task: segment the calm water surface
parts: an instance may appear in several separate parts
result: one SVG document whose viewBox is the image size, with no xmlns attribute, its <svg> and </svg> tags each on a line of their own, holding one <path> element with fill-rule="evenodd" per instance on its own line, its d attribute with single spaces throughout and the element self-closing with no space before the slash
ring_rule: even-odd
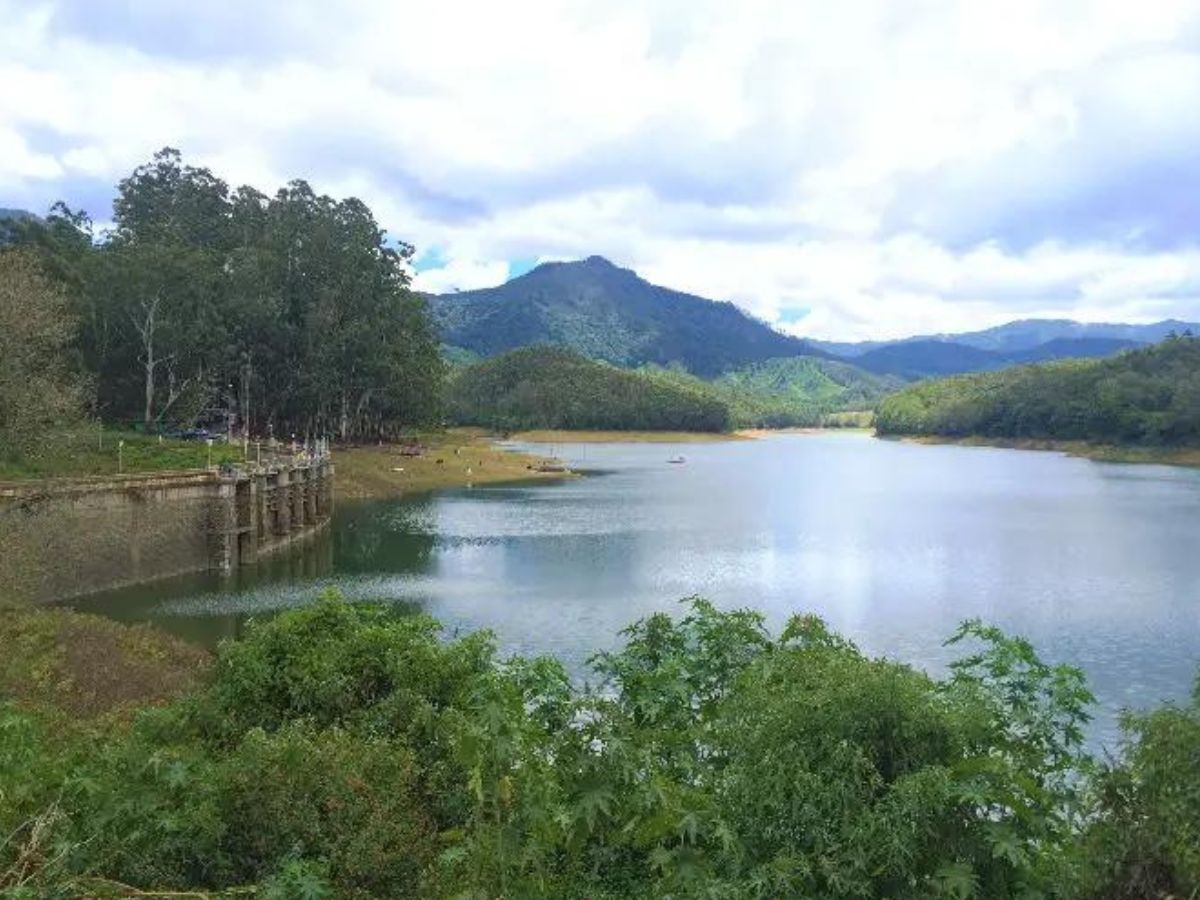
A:
<svg viewBox="0 0 1200 900">
<path fill-rule="evenodd" d="M 596 475 L 558 484 L 459 489 L 411 499 L 340 504 L 331 533 L 299 553 L 240 571 L 233 577 L 195 576 L 99 595 L 74 605 L 129 620 L 147 620 L 206 643 L 238 632 L 246 617 L 308 602 L 328 585 L 354 596 L 411 604 L 457 629 L 493 628 L 505 650 L 556 654 L 578 673 L 590 652 L 615 645 L 623 625 L 694 593 L 724 605 L 757 607 L 776 625 L 796 612 L 815 612 L 871 653 L 885 653 L 940 672 L 953 654 L 941 645 L 963 618 L 978 616 L 1031 638 L 1045 658 L 1082 665 L 1102 703 L 1093 738 L 1111 744 L 1115 710 L 1186 698 L 1200 662 L 1200 472 L 1179 468 L 1104 464 L 1047 453 L 894 443 L 853 434 L 775 436 L 765 440 L 701 445 L 543 445 Z M 668 458 L 682 454 L 687 464 L 667 465 Z"/>
</svg>

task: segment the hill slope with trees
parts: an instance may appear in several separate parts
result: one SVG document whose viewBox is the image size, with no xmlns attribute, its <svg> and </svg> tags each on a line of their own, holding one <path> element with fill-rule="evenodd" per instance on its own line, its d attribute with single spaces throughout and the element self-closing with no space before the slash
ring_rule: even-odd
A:
<svg viewBox="0 0 1200 900">
<path fill-rule="evenodd" d="M 453 421 L 507 430 L 536 429 L 678 430 L 723 431 L 733 428 L 810 426 L 821 424 L 832 412 L 869 409 L 884 395 L 902 385 L 898 380 L 874 376 L 842 363 L 806 357 L 774 359 L 736 370 L 709 382 L 678 368 L 648 366 L 633 370 L 619 369 L 558 347 L 524 348 L 455 370 L 448 392 L 449 414 Z"/>
<path fill-rule="evenodd" d="M 651 284 L 630 270 L 621 268 L 597 255 L 582 261 L 544 264 L 498 287 L 430 297 L 431 308 L 444 343 L 488 356 L 531 345 L 554 345 L 568 348 L 588 357 L 625 367 L 681 365 L 694 374 L 709 378 L 742 366 L 772 358 L 798 355 L 829 356 L 802 340 L 779 333 L 766 324 L 748 316 L 731 303 L 713 301 Z"/>
<path fill-rule="evenodd" d="M 924 382 L 909 387 L 882 400 L 876 412 L 876 426 L 881 434 L 963 436 L 1015 439 L 1030 438 L 1154 445 L 1200 444 L 1200 340 L 1190 336 L 1174 337 L 1152 346 L 1129 351 L 1109 359 L 1064 361 Z"/>
<path fill-rule="evenodd" d="M 670 382 L 596 362 L 571 351 L 553 347 L 533 347 L 517 350 L 458 371 L 448 388 L 448 412 L 452 419 L 463 424 L 480 425 L 505 431 L 529 429 L 667 430 L 721 432 L 733 425 L 728 406 L 700 381 Z"/>
</svg>

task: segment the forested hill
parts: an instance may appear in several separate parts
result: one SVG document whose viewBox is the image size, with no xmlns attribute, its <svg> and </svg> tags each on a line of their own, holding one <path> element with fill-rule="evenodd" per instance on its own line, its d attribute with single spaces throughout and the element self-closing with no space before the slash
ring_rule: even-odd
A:
<svg viewBox="0 0 1200 900">
<path fill-rule="evenodd" d="M 842 363 L 808 357 L 773 359 L 733 371 L 709 382 L 678 368 L 645 367 L 626 371 L 561 348 L 543 346 L 519 349 L 457 370 L 450 383 L 448 411 L 453 422 L 482 425 L 503 430 L 557 428 L 624 430 L 651 429 L 721 431 L 736 428 L 811 426 L 832 422 L 831 414 L 846 410 L 868 410 L 883 396 L 904 384 L 896 379 L 875 377 Z"/>
<path fill-rule="evenodd" d="M 448 410 L 454 421 L 505 430 L 540 428 L 636 430 L 726 431 L 732 425 L 729 407 L 702 383 L 673 383 L 596 362 L 564 348 L 528 347 L 477 364 L 459 372 L 449 387 Z"/>
<path fill-rule="evenodd" d="M 583 261 L 543 264 L 503 285 L 493 288 L 430 297 L 432 311 L 445 343 L 486 357 L 529 345 L 554 345 L 569 348 L 588 357 L 627 367 L 681 365 L 696 375 L 711 377 L 741 366 L 771 358 L 804 355 L 829 357 L 806 342 L 780 333 L 742 312 L 733 303 L 713 301 L 651 284 L 630 271 L 595 255 Z"/>
<path fill-rule="evenodd" d="M 881 434 L 894 434 L 1054 439 L 1157 445 L 1200 444 L 1200 339 L 1185 335 L 1103 360 L 1074 360 L 1012 368 L 996 372 L 960 376 L 913 385 L 883 400 L 876 413 L 876 426 Z"/>
</svg>

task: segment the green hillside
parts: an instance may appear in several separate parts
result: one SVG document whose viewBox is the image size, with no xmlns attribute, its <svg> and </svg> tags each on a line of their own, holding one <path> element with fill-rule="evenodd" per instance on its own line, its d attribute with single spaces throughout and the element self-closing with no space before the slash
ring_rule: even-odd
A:
<svg viewBox="0 0 1200 900">
<path fill-rule="evenodd" d="M 480 425 L 505 431 L 541 428 L 618 430 L 669 430 L 718 432 L 728 430 L 732 424 L 728 405 L 701 383 L 675 383 L 593 361 L 567 349 L 548 347 L 531 347 L 517 350 L 466 368 L 453 377 L 448 388 L 448 407 L 451 418 L 462 424 Z"/>
<path fill-rule="evenodd" d="M 850 409 L 868 409 L 902 382 L 870 375 L 845 364 L 810 358 L 773 359 L 738 370 L 708 382 L 681 369 L 649 366 L 625 371 L 560 348 L 537 347 L 518 350 L 460 369 L 449 385 L 450 416 L 457 422 L 508 430 L 544 428 L 719 431 L 731 428 L 808 426 L 822 424 L 830 414 Z"/>
<path fill-rule="evenodd" d="M 829 356 L 802 340 L 779 333 L 766 324 L 748 316 L 731 303 L 713 301 L 651 284 L 630 270 L 620 268 L 597 255 L 582 261 L 544 264 L 498 287 L 430 297 L 430 306 L 444 343 L 488 357 L 526 346 L 549 345 L 565 347 L 590 358 L 625 367 L 680 365 L 699 376 L 711 377 L 748 364 L 772 358 L 799 355 Z"/>
<path fill-rule="evenodd" d="M 736 428 L 774 428 L 815 426 L 828 423 L 831 415 L 842 411 L 871 409 L 883 396 L 905 384 L 898 379 L 872 375 L 847 364 L 805 357 L 769 360 L 727 373 L 712 381 L 703 381 L 678 368 L 667 369 L 647 367 L 639 371 L 660 382 L 709 392 L 728 406 L 731 420 Z"/>
<path fill-rule="evenodd" d="M 883 400 L 877 411 L 876 426 L 881 433 L 1006 438 L 1032 438 L 1156 445 L 1200 443 L 1200 340 L 1189 336 L 1169 338 L 1160 344 L 1100 360 L 1072 360 L 918 383 Z"/>
<path fill-rule="evenodd" d="M 768 360 L 727 374 L 717 380 L 716 386 L 740 398 L 742 407 L 736 416 L 748 425 L 771 427 L 814 424 L 829 413 L 873 408 L 881 398 L 903 386 L 904 382 L 891 376 L 878 376 L 845 363 L 808 357 L 794 357 Z"/>
</svg>

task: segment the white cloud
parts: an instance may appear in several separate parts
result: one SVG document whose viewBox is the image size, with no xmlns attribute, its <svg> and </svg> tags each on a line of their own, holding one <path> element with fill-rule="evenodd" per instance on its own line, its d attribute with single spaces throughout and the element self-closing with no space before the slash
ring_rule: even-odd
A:
<svg viewBox="0 0 1200 900">
<path fill-rule="evenodd" d="M 1200 7 L 1192 0 L 977 0 L 900 4 L 885 0 L 747 0 L 743 2 L 530 2 L 194 3 L 142 0 L 114 8 L 81 0 L 0 2 L 0 205 L 90 202 L 163 144 L 175 146 L 228 179 L 270 190 L 292 177 L 307 177 L 318 190 L 362 195 L 391 233 L 424 248 L 436 246 L 448 265 L 417 278 L 424 290 L 475 287 L 504 280 L 512 259 L 605 254 L 667 285 L 736 302 L 774 322 L 788 309 L 812 311 L 789 329 L 829 337 L 877 336 L 988 325 L 1020 314 L 1108 318 L 1200 317 L 1196 269 L 1200 184 Z"/>
<path fill-rule="evenodd" d="M 458 258 L 443 266 L 416 273 L 413 279 L 413 289 L 433 293 L 444 293 L 493 286 L 504 282 L 510 275 L 509 265 L 503 261 L 466 260 Z"/>
</svg>

